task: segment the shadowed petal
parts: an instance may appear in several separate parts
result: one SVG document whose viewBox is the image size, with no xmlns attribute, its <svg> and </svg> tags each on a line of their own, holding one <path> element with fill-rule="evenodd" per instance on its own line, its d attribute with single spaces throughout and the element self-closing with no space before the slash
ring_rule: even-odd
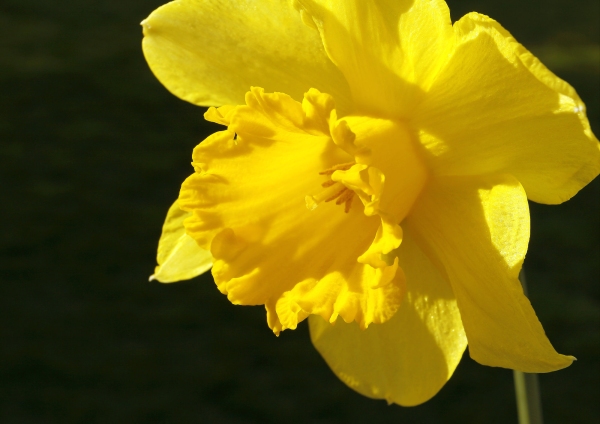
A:
<svg viewBox="0 0 600 424">
<path fill-rule="evenodd" d="M 535 373 L 553 371 L 569 366 L 574 358 L 558 354 L 551 345 L 529 301 L 525 296 L 518 278 L 529 240 L 529 211 L 525 191 L 513 176 L 447 177 L 434 180 L 423 194 L 406 223 L 419 245 L 447 277 L 455 294 L 468 340 L 471 357 L 484 365 L 497 366 Z"/>
<path fill-rule="evenodd" d="M 170 208 L 166 217 L 158 247 L 157 260 L 158 265 L 149 280 L 155 279 L 163 283 L 175 282 L 192 278 L 197 276 L 207 271 L 211 268 L 213 260 L 212 256 L 209 251 L 199 247 L 195 240 L 186 234 L 183 222 L 191 214 L 180 209 L 177 200 Z"/>
<path fill-rule="evenodd" d="M 317 316 L 311 316 L 309 320 L 312 342 L 337 376 L 353 389 L 368 397 L 384 399 L 405 406 L 412 406 L 425 402 L 436 394 L 451 376 L 459 362 L 466 347 L 467 343 L 453 291 L 424 253 L 420 250 L 408 233 L 399 250 L 400 265 L 406 273 L 407 293 L 397 313 L 388 322 L 361 330 L 357 325 L 340 323 L 332 325 Z"/>
</svg>

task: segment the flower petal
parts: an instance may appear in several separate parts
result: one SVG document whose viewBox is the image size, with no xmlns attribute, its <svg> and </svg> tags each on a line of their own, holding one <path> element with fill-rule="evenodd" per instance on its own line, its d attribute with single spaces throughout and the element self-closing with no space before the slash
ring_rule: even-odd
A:
<svg viewBox="0 0 600 424">
<path fill-rule="evenodd" d="M 328 55 L 344 74 L 350 86 L 357 109 L 364 113 L 385 117 L 399 118 L 410 114 L 416 101 L 432 82 L 444 62 L 452 42 L 452 29 L 448 7 L 443 0 L 350 0 L 344 1 L 322 0 L 298 0 L 301 9 L 311 16 L 315 24 L 319 28 Z"/>
<path fill-rule="evenodd" d="M 425 402 L 436 394 L 452 375 L 462 356 L 467 344 L 459 312 L 452 289 L 407 233 L 399 252 L 400 265 L 406 273 L 407 293 L 397 313 L 386 323 L 371 326 L 363 331 L 357 325 L 340 323 L 332 325 L 317 316 L 311 316 L 309 320 L 311 336 L 313 343 L 337 376 L 349 386 L 363 395 L 373 398 L 380 398 L 405 406 L 412 406 Z"/>
<path fill-rule="evenodd" d="M 535 373 L 552 371 L 569 366 L 574 358 L 558 354 L 551 345 L 530 303 L 523 293 L 518 277 L 527 248 L 529 237 L 529 216 L 527 199 L 524 190 L 513 176 L 447 177 L 433 180 L 405 223 L 423 249 L 446 276 L 455 293 L 468 340 L 471 357 L 484 365 L 497 366 Z"/>
<path fill-rule="evenodd" d="M 512 174 L 521 182 L 529 198 L 537 202 L 555 204 L 568 200 L 600 172 L 600 146 L 590 129 L 585 113 L 585 106 L 571 87 L 548 70 L 496 22 L 487 17 L 473 13 L 465 16 L 454 25 L 457 42 L 449 61 L 416 111 L 413 125 L 421 131 L 421 141 L 430 154 L 429 160 L 434 173 L 441 175 L 473 175 L 496 172 Z"/>
<path fill-rule="evenodd" d="M 304 199 L 323 191 L 322 185 L 326 179 L 322 171 L 336 165 L 348 163 L 353 158 L 335 145 L 329 134 L 329 119 L 335 116 L 332 99 L 313 90 L 308 92 L 302 105 L 283 93 L 265 94 L 262 89 L 254 88 L 247 95 L 247 106 L 227 107 L 209 110 L 206 118 L 230 124 L 227 130 L 214 134 L 194 150 L 194 165 L 197 170 L 182 186 L 179 201 L 182 208 L 193 213 L 185 222 L 188 233 L 205 248 L 210 248 L 214 258 L 213 275 L 219 288 L 232 303 L 248 305 L 266 304 L 269 326 L 276 332 L 295 326 L 313 312 L 333 322 L 339 315 L 346 321 L 358 321 L 362 327 L 388 320 L 397 311 L 403 292 L 401 274 L 396 261 L 378 268 L 356 261 L 374 240 L 381 221 L 378 216 L 366 217 L 359 201 L 353 202 L 345 214 L 344 206 L 331 203 L 323 203 L 309 210 Z"/>
<path fill-rule="evenodd" d="M 225 1 L 217 0 L 179 0 L 167 4 L 157 9 L 142 23 L 144 30 L 143 50 L 150 67 L 159 80 L 176 96 L 198 105 L 243 104 L 245 94 L 251 86 L 262 86 L 271 91 L 283 91 L 300 101 L 309 88 L 314 87 L 334 95 L 339 107 L 349 109 L 349 91 L 343 76 L 326 56 L 317 31 L 303 24 L 299 13 L 291 7 L 291 3 L 273 0 L 257 2 L 250 0 Z"/>
<path fill-rule="evenodd" d="M 158 266 L 155 269 L 155 273 L 150 277 L 150 281 L 155 279 L 160 282 L 165 283 L 174 282 L 193 278 L 209 270 L 212 266 L 213 258 L 209 251 L 199 247 L 195 240 L 186 234 L 183 221 L 191 214 L 180 209 L 177 200 L 169 209 L 162 231 L 161 237 L 159 241 L 157 257 Z"/>
</svg>

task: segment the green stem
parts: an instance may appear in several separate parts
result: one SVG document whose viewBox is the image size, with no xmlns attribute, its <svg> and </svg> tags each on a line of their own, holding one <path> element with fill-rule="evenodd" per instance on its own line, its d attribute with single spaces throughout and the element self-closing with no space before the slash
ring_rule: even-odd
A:
<svg viewBox="0 0 600 424">
<path fill-rule="evenodd" d="M 515 370 L 513 372 L 517 405 L 519 424 L 543 424 L 541 402 L 538 377 L 537 374 L 526 373 Z M 527 286 L 524 271 L 521 269 L 520 279 L 525 295 L 527 295 Z"/>
<path fill-rule="evenodd" d="M 539 389 L 539 384 L 537 374 L 523 373 L 524 372 L 513 370 L 516 396 L 519 424 L 543 424 L 540 396 Z"/>
</svg>

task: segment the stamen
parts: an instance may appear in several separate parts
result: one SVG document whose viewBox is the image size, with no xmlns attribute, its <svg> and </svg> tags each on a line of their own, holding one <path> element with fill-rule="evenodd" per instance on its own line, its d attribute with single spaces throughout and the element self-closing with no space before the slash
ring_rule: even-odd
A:
<svg viewBox="0 0 600 424">
<path fill-rule="evenodd" d="M 336 205 L 345 204 L 345 212 L 349 213 L 355 192 L 344 185 L 329 178 L 329 179 L 321 184 L 321 185 L 325 190 L 314 196 L 305 196 L 306 207 L 310 210 L 314 210 L 322 202 L 330 202 L 336 199 Z M 338 164 L 319 173 L 319 175 L 324 175 L 331 176 L 336 170 L 344 171 L 350 169 L 356 162 L 352 162 L 350 163 Z"/>
<path fill-rule="evenodd" d="M 339 205 L 345 202 L 349 199 L 354 195 L 354 191 L 346 189 L 346 191 L 340 196 L 336 202 L 336 205 Z"/>
<path fill-rule="evenodd" d="M 356 162 L 350 162 L 352 163 L 339 164 L 320 172 L 319 175 L 330 175 L 334 173 L 335 171 L 340 170 L 347 170 L 351 168 L 355 163 Z"/>
<path fill-rule="evenodd" d="M 346 200 L 345 205 L 345 213 L 347 213 L 350 211 L 352 203 L 354 196 L 352 195 Z M 354 192 L 351 193 L 354 194 Z"/>
<path fill-rule="evenodd" d="M 319 193 L 314 196 L 306 196 L 305 199 L 306 203 L 306 207 L 310 210 L 314 210 L 321 202 L 330 201 L 340 196 L 343 191 L 347 188 L 340 183 L 334 182 L 334 184 L 326 188 Z"/>
<path fill-rule="evenodd" d="M 333 195 L 329 197 L 324 200 L 325 202 L 329 202 L 337 198 L 343 194 L 344 192 L 348 190 L 345 186 L 343 188 Z"/>
<path fill-rule="evenodd" d="M 345 213 L 347 213 L 350 211 L 355 192 L 352 190 L 347 190 L 340 196 L 336 202 L 336 205 L 341 205 L 343 202 L 345 205 Z"/>
</svg>

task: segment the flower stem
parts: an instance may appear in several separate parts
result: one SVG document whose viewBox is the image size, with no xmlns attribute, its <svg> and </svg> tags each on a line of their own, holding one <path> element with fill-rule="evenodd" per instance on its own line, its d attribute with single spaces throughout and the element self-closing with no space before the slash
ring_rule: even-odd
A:
<svg viewBox="0 0 600 424">
<path fill-rule="evenodd" d="M 537 374 L 524 373 L 520 371 L 513 370 L 518 414 L 518 420 L 519 424 L 542 424 L 543 422 L 539 389 L 539 384 Z"/>
<path fill-rule="evenodd" d="M 538 377 L 537 374 L 527 373 L 515 370 L 513 372 L 519 424 L 543 424 L 541 402 Z M 527 295 L 527 288 L 524 270 L 522 269 L 520 275 L 520 280 L 522 284 L 525 295 Z"/>
</svg>

